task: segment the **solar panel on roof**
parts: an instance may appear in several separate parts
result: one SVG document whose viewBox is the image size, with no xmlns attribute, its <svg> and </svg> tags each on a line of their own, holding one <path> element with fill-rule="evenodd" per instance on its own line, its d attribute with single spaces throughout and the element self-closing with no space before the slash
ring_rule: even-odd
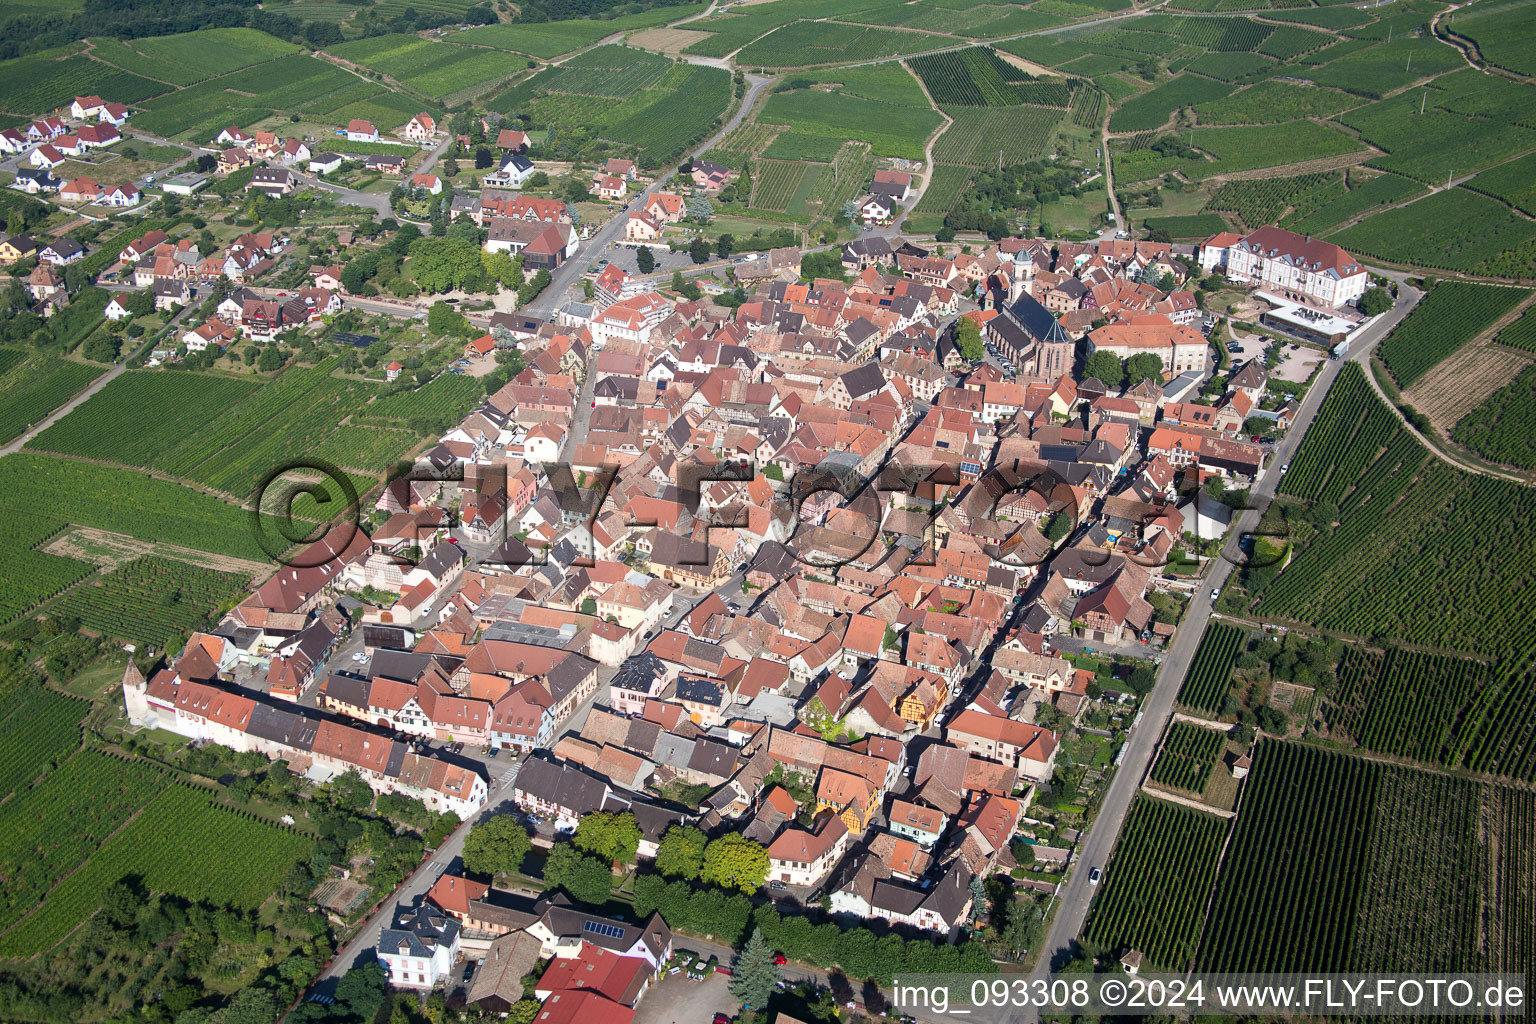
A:
<svg viewBox="0 0 1536 1024">
<path fill-rule="evenodd" d="M 604 922 L 589 920 L 584 923 L 584 931 L 612 938 L 621 938 L 624 933 L 623 928 Z"/>
</svg>

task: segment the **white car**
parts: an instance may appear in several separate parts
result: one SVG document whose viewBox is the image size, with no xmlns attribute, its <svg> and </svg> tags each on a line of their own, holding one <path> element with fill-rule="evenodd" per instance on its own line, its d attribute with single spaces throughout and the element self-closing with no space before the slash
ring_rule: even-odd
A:
<svg viewBox="0 0 1536 1024">
<path fill-rule="evenodd" d="M 1288 464 L 1283 464 L 1280 470 L 1281 476 L 1285 475 L 1288 471 Z"/>
<path fill-rule="evenodd" d="M 1090 873 L 1088 881 L 1090 885 L 1097 886 L 1100 882 L 1102 878 L 1102 871 L 1098 868 L 1094 868 Z"/>
<path fill-rule="evenodd" d="M 1220 588 L 1213 588 L 1211 592 L 1211 598 L 1214 602 L 1219 596 L 1220 594 Z"/>
</svg>

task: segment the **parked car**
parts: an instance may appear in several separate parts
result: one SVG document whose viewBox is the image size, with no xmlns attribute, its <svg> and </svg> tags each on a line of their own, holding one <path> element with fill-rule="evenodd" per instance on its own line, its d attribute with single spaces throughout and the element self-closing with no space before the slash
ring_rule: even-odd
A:
<svg viewBox="0 0 1536 1024">
<path fill-rule="evenodd" d="M 1089 884 L 1096 886 L 1099 884 L 1102 878 L 1102 871 L 1098 868 L 1093 868 L 1089 875 Z"/>
<path fill-rule="evenodd" d="M 779 966 L 783 966 L 788 963 L 786 955 L 781 952 L 775 954 L 774 963 Z M 715 1024 L 719 1024 L 718 1020 Z"/>
<path fill-rule="evenodd" d="M 1220 594 L 1220 588 L 1213 588 L 1211 591 L 1211 598 L 1213 601 L 1219 598 Z"/>
<path fill-rule="evenodd" d="M 1288 471 L 1288 464 L 1283 464 L 1280 471 L 1282 476 Z"/>
</svg>

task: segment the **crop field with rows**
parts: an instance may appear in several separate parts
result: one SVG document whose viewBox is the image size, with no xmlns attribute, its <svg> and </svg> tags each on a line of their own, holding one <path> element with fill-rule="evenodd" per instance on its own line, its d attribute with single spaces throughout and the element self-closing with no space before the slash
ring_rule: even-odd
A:
<svg viewBox="0 0 1536 1024">
<path fill-rule="evenodd" d="M 1333 230 L 1353 219 L 1369 215 L 1380 207 L 1404 201 L 1423 191 L 1423 187 L 1416 182 L 1391 174 L 1380 174 L 1370 177 L 1361 176 L 1357 169 L 1352 169 L 1347 177 L 1348 191 L 1328 199 L 1313 209 L 1287 217 L 1281 225 L 1300 234 L 1320 235 Z"/>
<path fill-rule="evenodd" d="M 1055 131 L 1062 118 L 1062 111 L 1036 107 L 994 108 L 975 108 L 957 107 L 946 111 L 954 122 L 940 136 L 934 146 L 935 163 L 977 168 L 996 167 L 1000 153 L 1004 165 L 1038 159 L 1048 151 Z"/>
<path fill-rule="evenodd" d="M 503 54 L 494 51 L 423 39 L 414 35 L 386 35 L 331 46 L 327 49 L 335 55 L 380 72 L 408 87 L 438 99 L 489 80 L 506 77 L 520 69 Z"/>
<path fill-rule="evenodd" d="M 1057 78 L 1035 78 L 999 57 L 991 47 L 975 47 L 968 49 L 912 58 L 908 63 L 922 79 L 932 100 L 941 106 L 1010 106 L 1027 103 L 1036 105 L 1066 107 L 1072 102 L 1073 86 L 1068 81 Z"/>
<path fill-rule="evenodd" d="M 1105 873 L 1104 887 L 1093 904 L 1084 937 L 1105 948 L 1133 948 L 1141 950 L 1155 968 L 1180 969 L 1188 964 L 1195 952 L 1210 890 L 1215 880 L 1227 823 L 1223 818 L 1143 794 L 1137 795 Z"/>
<path fill-rule="evenodd" d="M 155 98 L 144 104 L 145 109 L 134 116 L 134 127 L 165 137 L 181 136 L 207 143 L 231 123 L 246 127 L 278 110 L 304 111 L 330 109 L 329 96 L 342 90 L 356 88 L 357 76 L 335 65 L 304 54 L 292 54 Z"/>
<path fill-rule="evenodd" d="M 1331 198 L 1344 194 L 1344 177 L 1338 171 L 1288 177 L 1229 181 L 1222 185 L 1206 204 L 1206 209 L 1235 213 L 1250 229 L 1277 222 L 1288 209 L 1306 206 L 1313 207 L 1326 197 Z"/>
<path fill-rule="evenodd" d="M 254 382 L 199 375 L 141 370 L 124 373 L 30 443 L 33 449 L 141 466 L 151 466 L 158 455 L 199 432 L 201 428 L 262 387 Z"/>
<path fill-rule="evenodd" d="M 1355 104 L 1359 101 L 1338 91 L 1271 80 L 1247 88 L 1220 98 L 1202 103 L 1195 108 L 1202 124 L 1268 124 L 1312 117 L 1327 118 Z"/>
<path fill-rule="evenodd" d="M 6 565 L 6 585 L 0 588 L 0 622 L 7 622 L 56 596 L 91 572 L 92 565 L 34 550 L 69 526 L 62 520 L 37 517 L 20 512 L 10 512 L 0 526 L 0 561 Z"/>
<path fill-rule="evenodd" d="M 1380 653 L 1349 645 L 1337 671 L 1339 686 L 1329 721 L 1366 749 L 1393 756 L 1449 766 L 1454 765 L 1457 725 L 1482 695 L 1490 677 L 1489 667 L 1481 662 L 1449 655 L 1424 653 L 1392 648 Z"/>
<path fill-rule="evenodd" d="M 602 137 L 638 147 L 638 161 L 645 169 L 655 169 L 683 155 L 686 150 L 706 137 L 724 113 L 731 100 L 730 73 L 721 68 L 683 65 L 668 71 L 668 85 L 656 87 L 654 101 L 603 128 Z"/>
<path fill-rule="evenodd" d="M 251 537 L 249 515 L 244 509 L 188 487 L 148 477 L 138 472 L 21 452 L 0 460 L 0 506 L 7 514 L 24 513 L 122 533 L 147 541 L 171 543 L 213 553 L 260 560 L 267 558 L 259 544 Z"/>
<path fill-rule="evenodd" d="M 471 411 L 483 396 L 483 387 L 478 380 L 462 375 L 442 374 L 425 384 L 412 389 L 405 389 L 379 398 L 367 405 L 355 420 L 403 427 L 419 420 L 458 422 Z"/>
<path fill-rule="evenodd" d="M 71 932 L 100 906 L 101 893 L 125 874 L 140 874 L 148 888 L 252 911 L 272 895 L 272 879 L 281 877 L 295 862 L 310 855 L 314 840 L 246 814 L 215 805 L 207 791 L 175 784 L 158 793 L 138 815 L 91 855 L 84 865 L 53 888 L 35 911 L 0 937 L 0 954 L 23 957 L 47 949 Z"/>
<path fill-rule="evenodd" d="M 84 389 L 105 371 L 105 367 L 50 357 L 37 356 L 27 359 L 20 350 L 0 349 L 0 442 L 7 442 L 26 431 L 31 424 L 41 420 L 50 412 Z"/>
<path fill-rule="evenodd" d="M 1496 338 L 1496 343 L 1527 351 L 1536 352 L 1536 308 L 1529 308 L 1518 319 L 1500 331 Z"/>
<path fill-rule="evenodd" d="M 1174 721 L 1171 725 L 1151 774 L 1152 781 L 1177 789 L 1199 794 L 1203 792 L 1223 752 L 1225 744 L 1223 732 L 1184 721 Z"/>
<path fill-rule="evenodd" d="M 28 786 L 51 760 L 62 761 L 80 746 L 81 738 L 80 724 L 90 709 L 89 703 L 29 682 L 19 682 L 0 696 L 0 798 L 10 796 Z M 11 801 L 7 800 L 0 808 L 9 808 Z"/>
<path fill-rule="evenodd" d="M 1398 325 L 1380 346 L 1380 354 L 1401 388 L 1409 387 L 1433 367 L 1491 326 L 1530 293 L 1518 289 L 1447 280 L 1436 285 L 1407 318 Z"/>
<path fill-rule="evenodd" d="M 795 21 L 744 47 L 736 58 L 740 65 L 773 68 L 790 68 L 875 59 L 935 49 L 945 44 L 945 39 L 921 33 L 820 21 Z"/>
<path fill-rule="evenodd" d="M 1466 184 L 1467 188 L 1505 201 L 1527 213 L 1536 216 L 1536 152 L 1482 171 L 1476 178 Z"/>
<path fill-rule="evenodd" d="M 1453 438 L 1487 459 L 1526 469 L 1536 468 L 1536 363 L 1521 371 L 1519 375 L 1458 422 L 1450 433 Z"/>
<path fill-rule="evenodd" d="M 86 629 L 116 639 L 163 650 L 210 623 L 210 616 L 241 594 L 251 582 L 244 576 L 151 557 L 134 560 L 71 590 L 60 602 L 59 613 L 77 618 Z"/>
<path fill-rule="evenodd" d="M 1260 743 L 1232 838 L 1222 860 L 1216 891 L 1194 967 L 1203 971 L 1418 971 L 1529 970 L 1534 952 L 1529 924 L 1536 904 L 1529 882 L 1536 829 L 1530 793 L 1377 762 L 1306 745 L 1267 740 Z"/>
<path fill-rule="evenodd" d="M 538 87 L 550 91 L 625 98 L 658 84 L 674 63 L 667 58 L 623 46 L 611 45 L 596 48 L 577 55 L 560 65 L 548 68 L 538 76 Z"/>
<path fill-rule="evenodd" d="M 119 102 L 134 103 L 167 91 L 171 88 L 159 82 L 123 71 L 113 71 L 101 63 L 82 56 L 54 59 L 41 55 L 0 61 L 0 109 L 26 116 L 39 116 L 69 105 L 75 96 L 96 93 L 113 96 Z"/>
<path fill-rule="evenodd" d="M 297 46 L 261 31 L 247 28 L 213 28 L 175 35 L 135 39 L 126 42 L 107 38 L 92 39 L 93 55 L 127 71 L 184 86 L 298 52 Z"/>
<path fill-rule="evenodd" d="M 755 162 L 753 173 L 753 192 L 751 200 L 751 207 L 783 212 L 787 210 L 806 173 L 806 163 L 761 159 Z"/>
<path fill-rule="evenodd" d="M 1525 75 L 1536 75 L 1536 9 L 1527 4 L 1499 3 L 1474 8 L 1453 19 L 1448 27 L 1457 34 L 1473 40 L 1483 58 L 1494 65 Z"/>
<path fill-rule="evenodd" d="M 955 204 L 975 172 L 970 168 L 939 164 L 934 167 L 931 178 L 921 199 L 914 208 L 914 213 L 927 213 L 946 214 Z"/>
<path fill-rule="evenodd" d="M 1199 161 L 1186 164 L 1185 173 L 1195 177 L 1206 177 L 1273 166 L 1283 166 L 1299 154 L 1310 160 L 1365 152 L 1358 142 L 1343 132 L 1313 121 L 1302 120 L 1269 125 L 1201 128 L 1194 132 L 1194 146 L 1211 154 L 1216 161 Z"/>
<path fill-rule="evenodd" d="M 1126 102 L 1111 114 L 1109 125 L 1112 132 L 1140 131 L 1158 128 L 1169 120 L 1172 112 L 1182 108 L 1195 106 L 1228 96 L 1231 91 L 1229 84 L 1185 72 L 1151 90 Z"/>
<path fill-rule="evenodd" d="M 0 932 L 35 907 L 58 880 L 85 861 L 94 850 L 170 782 L 166 773 L 146 763 L 124 761 L 92 750 L 79 751 L 29 789 L 21 789 L 0 807 L 0 874 L 7 879 L 0 896 Z M 71 701 L 70 713 L 78 718 L 86 708 L 82 702 Z"/>
<path fill-rule="evenodd" d="M 704 10 L 704 4 L 680 4 L 673 6 L 664 6 L 607 20 L 593 19 L 578 19 L 537 23 L 510 23 L 481 26 L 456 34 L 455 39 L 460 42 L 476 44 L 547 59 L 588 46 L 614 33 L 645 28 L 697 14 Z M 693 23 L 689 28 L 702 27 Z"/>
<path fill-rule="evenodd" d="M 1206 630 L 1189 671 L 1178 695 L 1179 703 L 1214 717 L 1219 711 L 1229 688 L 1233 667 L 1246 642 L 1247 634 L 1240 628 L 1213 620 Z"/>
</svg>

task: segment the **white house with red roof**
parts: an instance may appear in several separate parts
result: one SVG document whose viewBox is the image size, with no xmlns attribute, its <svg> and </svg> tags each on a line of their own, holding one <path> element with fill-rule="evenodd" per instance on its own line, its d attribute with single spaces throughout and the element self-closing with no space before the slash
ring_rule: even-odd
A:
<svg viewBox="0 0 1536 1024">
<path fill-rule="evenodd" d="M 34 149 L 27 160 L 32 166 L 51 169 L 56 167 L 64 161 L 64 155 L 57 150 L 53 145 L 45 143 Z"/>
<path fill-rule="evenodd" d="M 346 127 L 345 136 L 348 141 L 373 143 L 379 141 L 379 134 L 377 128 L 371 123 L 362 119 L 351 119 Z"/>
<path fill-rule="evenodd" d="M 129 110 L 126 105 L 119 103 L 105 103 L 98 116 L 99 120 L 119 127 L 126 122 L 129 116 Z"/>
<path fill-rule="evenodd" d="M 81 119 L 89 117 L 97 117 L 101 112 L 105 104 L 101 97 L 93 95 L 89 96 L 76 96 L 69 111 L 74 118 Z"/>
<path fill-rule="evenodd" d="M 386 366 L 386 380 L 391 382 L 397 379 L 403 369 L 403 365 L 397 361 L 393 361 Z"/>
<path fill-rule="evenodd" d="M 422 142 L 430 141 L 437 133 L 436 123 L 434 118 L 425 111 L 414 116 L 400 131 L 400 137 L 411 141 Z"/>
<path fill-rule="evenodd" d="M 442 182 L 436 175 L 418 173 L 411 176 L 411 187 L 422 189 L 432 195 L 442 194 Z"/>
<path fill-rule="evenodd" d="M 143 198 L 142 193 L 133 183 L 129 182 L 109 187 L 105 189 L 95 202 L 99 205 L 121 208 L 136 206 Z"/>
<path fill-rule="evenodd" d="M 1206 270 L 1225 266 L 1226 277 L 1233 283 L 1251 285 L 1274 291 L 1282 297 L 1329 307 L 1337 307 L 1359 298 L 1369 284 L 1369 275 L 1358 259 L 1337 245 L 1272 226 L 1260 228 L 1238 239 L 1226 232 L 1210 237 L 1200 246 L 1200 265 Z"/>
</svg>

